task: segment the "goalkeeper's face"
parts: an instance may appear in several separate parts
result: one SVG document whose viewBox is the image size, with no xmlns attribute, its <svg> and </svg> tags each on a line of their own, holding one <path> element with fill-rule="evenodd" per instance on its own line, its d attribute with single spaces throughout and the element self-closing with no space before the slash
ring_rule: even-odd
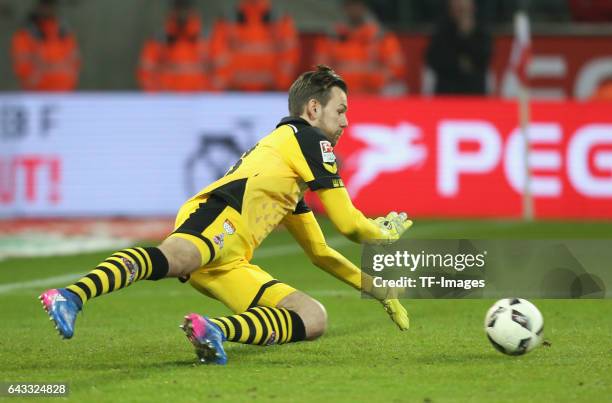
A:
<svg viewBox="0 0 612 403">
<path fill-rule="evenodd" d="M 334 146 L 336 145 L 344 130 L 348 126 L 348 122 L 346 114 L 348 109 L 347 96 L 344 91 L 337 87 L 332 87 L 331 90 L 330 98 L 326 105 L 322 107 L 319 113 L 316 113 L 316 117 L 313 126 L 317 127 L 322 131 L 332 144 Z"/>
</svg>

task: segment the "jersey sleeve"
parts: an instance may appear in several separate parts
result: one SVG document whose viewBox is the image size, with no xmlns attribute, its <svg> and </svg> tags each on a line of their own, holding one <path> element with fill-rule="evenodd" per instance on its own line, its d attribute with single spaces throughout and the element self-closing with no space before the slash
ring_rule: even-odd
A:
<svg viewBox="0 0 612 403">
<path fill-rule="evenodd" d="M 358 290 L 361 290 L 362 276 L 361 270 L 346 258 L 342 255 L 327 245 L 324 235 L 314 215 L 311 212 L 298 215 L 290 215 L 286 216 L 283 222 L 286 227 L 315 265 Z"/>
<path fill-rule="evenodd" d="M 298 163 L 294 165 L 300 176 L 306 183 L 311 190 L 330 189 L 344 187 L 343 181 L 338 174 L 338 169 L 335 155 L 331 144 L 317 128 L 307 127 L 298 131 L 295 135 L 301 152 L 295 157 L 303 159 L 305 163 Z"/>
</svg>

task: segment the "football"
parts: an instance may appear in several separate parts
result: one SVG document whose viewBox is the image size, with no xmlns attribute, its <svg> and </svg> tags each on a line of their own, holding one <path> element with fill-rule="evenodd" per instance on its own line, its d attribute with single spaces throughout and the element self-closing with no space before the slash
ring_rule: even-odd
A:
<svg viewBox="0 0 612 403">
<path fill-rule="evenodd" d="M 495 348 L 502 353 L 509 355 L 522 355 L 530 351 L 542 343 L 543 335 L 543 316 L 535 305 L 525 299 L 517 298 L 506 298 L 498 301 L 489 309 L 486 315 L 484 325 L 486 334 L 488 339 Z"/>
</svg>

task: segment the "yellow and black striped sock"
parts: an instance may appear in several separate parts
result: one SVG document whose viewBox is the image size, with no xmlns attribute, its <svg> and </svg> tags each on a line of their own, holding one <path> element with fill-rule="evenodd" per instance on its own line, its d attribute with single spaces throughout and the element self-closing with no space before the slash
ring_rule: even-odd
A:
<svg viewBox="0 0 612 403">
<path fill-rule="evenodd" d="M 218 326 L 224 334 L 228 341 L 237 342 L 247 344 L 263 345 L 280 344 L 305 340 L 305 330 L 303 322 L 299 315 L 293 311 L 282 308 L 275 308 L 258 306 L 251 308 L 240 314 L 223 317 L 211 318 L 210 320 Z"/>
<path fill-rule="evenodd" d="M 83 303 L 94 297 L 124 288 L 137 281 L 145 279 L 152 280 L 158 280 L 164 278 L 168 272 L 168 262 L 162 251 L 155 247 L 136 247 L 122 250 L 115 253 L 101 263 L 92 271 L 75 283 L 66 287 L 66 289 L 79 297 Z"/>
</svg>

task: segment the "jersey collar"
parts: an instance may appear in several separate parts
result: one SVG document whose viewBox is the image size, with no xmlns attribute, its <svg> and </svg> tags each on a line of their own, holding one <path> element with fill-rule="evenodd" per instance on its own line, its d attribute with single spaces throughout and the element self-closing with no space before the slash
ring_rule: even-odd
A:
<svg viewBox="0 0 612 403">
<path fill-rule="evenodd" d="M 302 125 L 311 126 L 306 120 L 300 117 L 287 116 L 282 119 L 281 120 L 277 125 L 277 128 L 283 125 L 291 124 L 294 125 Z"/>
</svg>

